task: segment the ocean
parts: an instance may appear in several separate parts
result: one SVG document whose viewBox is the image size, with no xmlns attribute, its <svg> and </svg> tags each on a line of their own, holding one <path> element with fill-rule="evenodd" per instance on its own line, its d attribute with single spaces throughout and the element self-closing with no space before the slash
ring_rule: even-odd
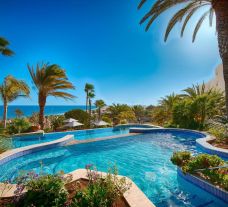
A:
<svg viewBox="0 0 228 207">
<path fill-rule="evenodd" d="M 80 109 L 85 110 L 87 106 L 83 105 L 47 105 L 45 108 L 45 115 L 58 115 L 63 114 L 68 111 L 74 109 Z M 31 116 L 33 112 L 39 112 L 39 106 L 35 105 L 9 105 L 8 108 L 8 118 L 15 118 L 16 116 L 15 111 L 16 109 L 20 109 L 23 112 L 24 116 Z M 3 107 L 4 106 L 0 105 L 0 120 L 3 116 Z M 95 109 L 95 106 L 92 106 L 92 109 Z"/>
</svg>

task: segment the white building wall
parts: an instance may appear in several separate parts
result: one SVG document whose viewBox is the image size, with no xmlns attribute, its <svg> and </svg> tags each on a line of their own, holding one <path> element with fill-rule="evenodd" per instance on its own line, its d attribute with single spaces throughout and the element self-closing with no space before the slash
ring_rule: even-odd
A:
<svg viewBox="0 0 228 207">
<path fill-rule="evenodd" d="M 206 89 L 214 88 L 219 90 L 224 91 L 225 89 L 225 84 L 223 74 L 223 67 L 221 63 L 216 69 L 215 71 L 215 75 L 213 79 L 212 79 L 206 83 L 205 82 Z"/>
</svg>

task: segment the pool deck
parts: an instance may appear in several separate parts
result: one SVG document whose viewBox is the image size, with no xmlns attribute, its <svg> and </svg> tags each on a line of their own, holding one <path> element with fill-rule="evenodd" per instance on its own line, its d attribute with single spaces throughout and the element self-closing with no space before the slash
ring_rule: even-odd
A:
<svg viewBox="0 0 228 207">
<path fill-rule="evenodd" d="M 107 140 L 114 139 L 131 136 L 139 135 L 139 133 L 130 133 L 126 134 L 122 134 L 113 136 L 102 137 L 90 139 L 84 140 L 78 140 L 76 139 L 71 141 L 66 144 L 66 146 L 71 145 L 86 143 L 89 143 L 94 142 Z"/>
</svg>

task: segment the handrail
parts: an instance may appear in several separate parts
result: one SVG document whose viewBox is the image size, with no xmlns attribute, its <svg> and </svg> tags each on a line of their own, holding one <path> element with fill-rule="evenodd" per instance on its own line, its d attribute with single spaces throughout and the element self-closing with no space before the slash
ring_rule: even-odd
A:
<svg viewBox="0 0 228 207">
<path fill-rule="evenodd" d="M 226 165 L 220 166 L 208 168 L 204 168 L 195 170 L 197 173 L 197 171 L 210 170 L 219 169 L 228 168 L 228 164 Z"/>
</svg>

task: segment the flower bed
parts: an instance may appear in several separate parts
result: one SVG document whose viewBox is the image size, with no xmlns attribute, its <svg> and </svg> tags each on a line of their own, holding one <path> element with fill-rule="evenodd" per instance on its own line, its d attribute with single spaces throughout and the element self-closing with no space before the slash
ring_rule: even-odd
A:
<svg viewBox="0 0 228 207">
<path fill-rule="evenodd" d="M 16 180 L 16 184 L 14 184 L 13 196 L 8 195 L 2 198 L 0 193 L 0 207 L 9 205 L 13 207 L 19 207 L 32 206 L 41 207 L 45 206 L 54 207 L 85 207 L 83 206 L 92 207 L 133 207 L 142 205 L 145 207 L 155 207 L 149 200 L 137 187 L 130 179 L 117 175 L 117 171 L 115 167 L 109 169 L 108 173 L 97 172 L 91 165 L 88 165 L 86 170 L 81 169 L 65 175 L 62 173 L 55 175 L 41 174 L 40 176 L 32 172 L 27 173 Z"/>
</svg>

